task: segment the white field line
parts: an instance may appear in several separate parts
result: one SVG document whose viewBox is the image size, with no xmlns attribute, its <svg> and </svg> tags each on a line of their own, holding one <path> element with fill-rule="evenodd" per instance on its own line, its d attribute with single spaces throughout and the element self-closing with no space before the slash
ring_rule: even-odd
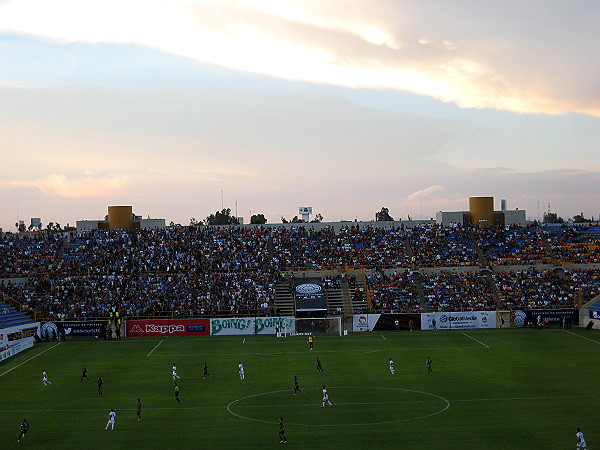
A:
<svg viewBox="0 0 600 450">
<path fill-rule="evenodd" d="M 387 340 L 387 338 L 383 335 L 380 336 L 385 340 Z"/>
<path fill-rule="evenodd" d="M 153 353 L 156 348 L 162 344 L 163 340 L 162 340 L 147 354 L 147 358 L 148 357 Z"/>
<path fill-rule="evenodd" d="M 477 339 L 463 332 L 462 334 L 467 337 L 477 342 L 485 347 L 485 348 L 489 348 L 490 347 Z"/>
<path fill-rule="evenodd" d="M 246 339 L 244 337 L 243 341 L 243 345 L 245 343 Z"/>
<path fill-rule="evenodd" d="M 600 344 L 600 341 L 597 341 L 580 335 L 567 330 L 564 330 L 568 333 L 572 335 L 576 336 L 580 338 L 585 339 L 594 343 L 599 344 Z"/>
<path fill-rule="evenodd" d="M 1 377 L 15 369 L 35 358 L 52 349 L 61 344 L 60 343 L 60 342 L 45 350 L 30 358 L 23 362 L 0 374 L 0 378 Z"/>
</svg>

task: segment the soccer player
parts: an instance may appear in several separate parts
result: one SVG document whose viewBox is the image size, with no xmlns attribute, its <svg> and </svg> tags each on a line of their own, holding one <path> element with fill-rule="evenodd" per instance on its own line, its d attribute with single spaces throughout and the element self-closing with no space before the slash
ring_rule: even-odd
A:
<svg viewBox="0 0 600 450">
<path fill-rule="evenodd" d="M 389 357 L 389 369 L 392 375 L 396 374 L 395 373 L 394 362 L 391 357 L 390 359 Z"/>
<path fill-rule="evenodd" d="M 429 357 L 427 357 L 426 362 L 428 369 L 428 373 L 434 373 L 433 369 L 432 368 L 432 359 Z"/>
<path fill-rule="evenodd" d="M 238 365 L 239 376 L 241 380 L 244 380 L 245 378 L 244 367 L 242 363 L 240 361 Z"/>
<path fill-rule="evenodd" d="M 312 335 L 308 337 L 309 350 L 313 350 L 314 342 L 314 338 Z"/>
<path fill-rule="evenodd" d="M 581 428 L 577 428 L 577 432 L 576 435 L 577 439 L 577 443 L 576 448 L 579 449 L 586 449 L 586 443 L 583 434 L 580 429 Z"/>
<path fill-rule="evenodd" d="M 287 440 L 285 436 L 285 424 L 283 418 L 284 417 L 280 417 L 279 422 L 279 435 L 280 443 L 287 443 Z"/>
<path fill-rule="evenodd" d="M 326 401 L 331 407 L 332 405 L 332 404 L 329 400 L 328 392 L 325 386 L 323 386 L 322 392 L 323 396 L 322 403 L 322 407 L 326 407 L 325 406 Z"/>
<path fill-rule="evenodd" d="M 42 377 L 43 385 L 45 386 L 49 384 L 53 384 L 48 380 L 47 374 L 44 368 L 42 371 Z"/>
<path fill-rule="evenodd" d="M 29 428 L 29 424 L 26 418 L 25 417 L 20 427 L 20 435 L 18 439 L 18 442 L 20 442 L 21 438 L 25 437 L 26 434 Z"/>
<path fill-rule="evenodd" d="M 174 383 L 174 386 L 175 398 L 178 404 L 181 404 L 179 397 L 180 390 L 178 385 L 176 384 L 178 383 Z"/>
<path fill-rule="evenodd" d="M 81 383 L 85 377 L 86 381 L 87 379 L 87 382 L 91 382 L 90 381 L 87 374 L 87 369 L 85 365 L 83 365 L 82 372 L 80 380 Z"/>
<path fill-rule="evenodd" d="M 296 393 L 300 393 L 304 392 L 299 388 L 299 382 L 296 375 L 295 377 L 294 375 L 294 395 L 298 394 Z"/>
<path fill-rule="evenodd" d="M 177 379 L 181 379 L 180 378 L 177 374 L 177 369 L 175 363 L 173 363 L 172 368 L 172 374 L 173 380 Z"/>
<path fill-rule="evenodd" d="M 97 381 L 98 391 L 98 396 L 101 397 L 103 396 L 103 381 L 101 377 L 99 377 Z"/>
<path fill-rule="evenodd" d="M 109 419 L 105 428 L 107 430 L 110 424 L 111 427 L 111 430 L 114 430 L 114 428 L 116 417 L 116 412 L 112 408 L 110 412 L 109 415 Z"/>
<path fill-rule="evenodd" d="M 136 412 L 138 419 L 138 421 L 141 421 L 142 419 L 141 415 L 142 407 L 141 401 L 139 397 L 137 400 L 137 408 Z"/>
<path fill-rule="evenodd" d="M 210 374 L 208 372 L 208 366 L 206 360 L 203 367 L 203 379 L 207 379 L 205 378 L 210 377 Z"/>
<path fill-rule="evenodd" d="M 317 367 L 317 371 L 324 372 L 324 370 L 323 370 L 321 362 L 318 356 L 316 358 Z"/>
</svg>

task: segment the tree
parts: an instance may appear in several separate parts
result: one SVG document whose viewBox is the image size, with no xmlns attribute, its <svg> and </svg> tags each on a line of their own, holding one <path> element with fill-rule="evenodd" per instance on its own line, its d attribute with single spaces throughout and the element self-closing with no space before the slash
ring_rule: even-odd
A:
<svg viewBox="0 0 600 450">
<path fill-rule="evenodd" d="M 394 221 L 394 219 L 390 216 L 389 211 L 389 209 L 385 207 L 382 207 L 381 211 L 375 214 L 376 221 Z"/>
<path fill-rule="evenodd" d="M 251 218 L 250 223 L 253 224 L 266 224 L 267 222 L 267 220 L 263 214 L 254 214 L 256 215 L 252 215 Z"/>
<path fill-rule="evenodd" d="M 319 213 L 309 222 L 314 223 L 318 223 L 322 222 L 323 218 L 323 216 Z"/>
<path fill-rule="evenodd" d="M 231 216 L 231 208 L 226 208 L 219 212 L 218 210 L 215 214 L 212 214 L 206 218 L 206 225 L 219 225 L 238 224 L 238 218 Z"/>
<path fill-rule="evenodd" d="M 190 221 L 190 225 L 191 227 L 200 225 L 200 223 L 195 219 L 197 218 L 191 218 Z"/>
<path fill-rule="evenodd" d="M 576 223 L 589 223 L 590 221 L 590 220 L 585 218 L 582 212 L 579 214 L 574 216 L 573 218 L 573 222 Z"/>
<path fill-rule="evenodd" d="M 291 221 L 291 223 L 305 223 L 303 219 L 299 218 L 298 216 L 294 216 Z"/>
<path fill-rule="evenodd" d="M 283 217 L 281 217 L 282 224 L 283 223 L 289 223 L 287 219 Z"/>
<path fill-rule="evenodd" d="M 556 213 L 547 212 L 549 213 L 544 213 L 543 222 L 543 223 L 550 224 L 558 223 L 561 224 L 565 221 L 561 218 L 563 217 L 558 217 Z"/>
</svg>

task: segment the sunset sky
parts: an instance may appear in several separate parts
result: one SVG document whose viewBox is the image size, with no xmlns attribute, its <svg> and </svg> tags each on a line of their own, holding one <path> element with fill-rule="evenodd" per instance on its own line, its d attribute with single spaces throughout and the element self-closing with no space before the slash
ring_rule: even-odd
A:
<svg viewBox="0 0 600 450">
<path fill-rule="evenodd" d="M 192 217 L 201 220 L 225 206 L 249 222 L 250 214 L 263 213 L 271 224 L 298 215 L 298 206 L 310 206 L 327 221 L 370 220 L 385 205 L 395 219 L 435 217 L 436 210 L 468 210 L 468 196 L 490 196 L 507 200 L 509 209 L 526 209 L 528 218 L 540 218 L 548 208 L 565 218 L 583 212 L 586 217 L 600 217 L 600 3 L 596 0 L 481 0 L 255 0 L 251 1 L 185 0 L 0 0 L 0 228 L 12 232 L 18 219 L 75 225 L 76 220 L 103 218 L 109 205 L 132 205 L 135 213 L 188 225 Z"/>
</svg>

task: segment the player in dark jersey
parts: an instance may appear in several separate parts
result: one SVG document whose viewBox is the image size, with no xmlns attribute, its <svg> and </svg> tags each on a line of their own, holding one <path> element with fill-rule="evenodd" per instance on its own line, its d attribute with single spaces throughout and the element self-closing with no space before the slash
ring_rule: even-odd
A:
<svg viewBox="0 0 600 450">
<path fill-rule="evenodd" d="M 324 370 L 323 370 L 321 362 L 318 356 L 316 357 L 317 367 L 317 371 L 324 372 Z"/>
<path fill-rule="evenodd" d="M 20 442 L 21 438 L 23 438 L 26 434 L 29 428 L 29 424 L 26 418 L 24 418 L 20 428 L 20 435 L 18 439 L 18 442 Z"/>
<path fill-rule="evenodd" d="M 287 440 L 285 434 L 285 424 L 283 418 L 284 417 L 280 417 L 279 422 L 279 435 L 280 443 L 287 443 Z"/>
<path fill-rule="evenodd" d="M 207 379 L 205 378 L 210 377 L 210 374 L 208 372 L 208 366 L 206 360 L 203 367 L 203 379 Z"/>
<path fill-rule="evenodd" d="M 174 386 L 175 398 L 178 404 L 181 404 L 179 397 L 180 390 L 178 385 L 176 384 L 178 383 L 174 383 Z"/>
<path fill-rule="evenodd" d="M 82 372 L 80 380 L 81 383 L 85 377 L 86 381 L 87 379 L 87 382 L 91 382 L 90 381 L 87 374 L 87 369 L 85 365 L 83 365 Z"/>
<path fill-rule="evenodd" d="M 295 377 L 294 375 L 294 395 L 298 394 L 296 393 L 300 393 L 304 392 L 299 388 L 299 382 L 296 375 Z"/>
<path fill-rule="evenodd" d="M 136 412 L 138 417 L 138 421 L 139 421 L 143 418 L 141 416 L 142 406 L 140 398 L 138 398 L 137 401 L 137 408 Z"/>
<path fill-rule="evenodd" d="M 101 377 L 99 377 L 97 381 L 98 389 L 98 396 L 101 397 L 103 396 L 103 381 Z"/>
<path fill-rule="evenodd" d="M 434 373 L 433 369 L 432 368 L 432 359 L 429 357 L 427 357 L 426 362 L 428 369 L 428 373 Z"/>
</svg>

